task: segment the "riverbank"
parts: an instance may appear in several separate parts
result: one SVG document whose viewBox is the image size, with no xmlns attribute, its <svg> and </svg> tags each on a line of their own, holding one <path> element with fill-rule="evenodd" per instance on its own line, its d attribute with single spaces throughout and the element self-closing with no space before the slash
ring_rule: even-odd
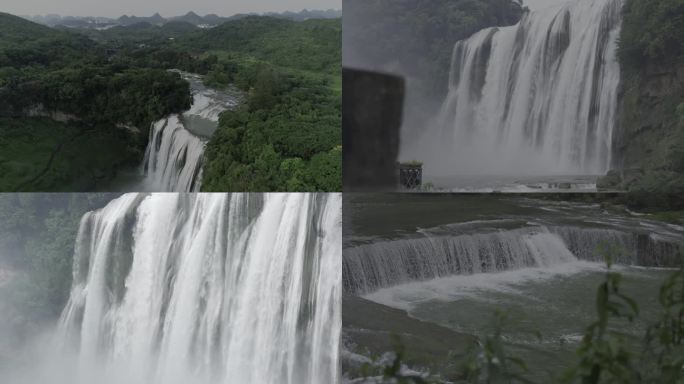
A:
<svg viewBox="0 0 684 384">
<path fill-rule="evenodd" d="M 401 347 L 406 348 L 403 362 L 420 371 L 441 372 L 447 380 L 459 377 L 459 369 L 452 363 L 463 356 L 476 345 L 477 337 L 457 332 L 434 323 L 422 321 L 411 316 L 405 311 L 387 306 L 355 296 L 343 296 L 343 343 L 347 353 L 347 358 L 342 357 L 343 371 L 348 379 L 363 374 L 363 363 L 367 361 L 359 356 L 369 356 L 379 360 L 383 354 Z M 380 371 L 380 367 L 370 368 L 370 370 Z"/>
</svg>

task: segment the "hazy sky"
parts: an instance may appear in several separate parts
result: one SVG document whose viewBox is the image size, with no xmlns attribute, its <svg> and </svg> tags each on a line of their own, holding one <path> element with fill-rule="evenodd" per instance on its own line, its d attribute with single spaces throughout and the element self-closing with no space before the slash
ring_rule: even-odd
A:
<svg viewBox="0 0 684 384">
<path fill-rule="evenodd" d="M 340 9 L 342 0 L 1 0 L 0 11 L 21 15 L 29 15 L 53 13 L 62 15 L 83 16 L 96 16 L 117 17 L 123 15 L 149 16 L 158 11 L 163 16 L 176 16 L 184 14 L 191 10 L 201 15 L 213 13 L 223 16 L 229 16 L 237 13 L 256 12 L 279 12 L 287 10 L 298 11 L 305 8 L 310 9 L 327 9 L 331 8 Z"/>
</svg>

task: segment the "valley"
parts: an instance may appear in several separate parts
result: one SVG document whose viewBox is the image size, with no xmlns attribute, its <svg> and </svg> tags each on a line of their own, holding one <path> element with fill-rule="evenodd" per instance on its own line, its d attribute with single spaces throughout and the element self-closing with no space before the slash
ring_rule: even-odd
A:
<svg viewBox="0 0 684 384">
<path fill-rule="evenodd" d="M 158 26 L 147 23 L 136 23 L 105 29 L 46 27 L 3 13 L 0 35 L 0 122 L 1 168 L 8 177 L 3 178 L 2 191 L 55 190 L 110 190 L 112 183 L 119 188 L 136 188 L 135 175 L 144 163 L 153 123 L 198 108 L 196 94 L 206 88 L 214 92 L 239 94 L 240 103 L 229 102 L 230 109 L 221 120 L 217 112 L 211 115 L 216 133 L 202 140 L 200 158 L 192 174 L 202 173 L 203 184 L 157 185 L 151 189 L 168 191 L 211 190 L 339 190 L 341 174 L 340 19 L 310 19 L 295 21 L 285 18 L 249 15 L 228 20 L 212 28 L 200 28 L 190 23 L 175 21 Z M 178 181 L 183 167 L 173 163 L 186 162 L 176 154 L 167 156 L 160 168 L 175 169 L 173 179 Z M 112 156 L 95 156 L 93 142 L 111 142 L 97 147 Z M 191 81 L 178 74 L 178 70 L 194 74 Z M 297 46 L 297 52 L 289 52 L 291 43 Z"/>
</svg>

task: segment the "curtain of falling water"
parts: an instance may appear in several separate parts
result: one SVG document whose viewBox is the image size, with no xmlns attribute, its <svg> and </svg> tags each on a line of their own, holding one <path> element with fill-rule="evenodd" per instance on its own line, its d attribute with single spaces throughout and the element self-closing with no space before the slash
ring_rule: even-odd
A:
<svg viewBox="0 0 684 384">
<path fill-rule="evenodd" d="M 608 244 L 618 246 L 621 252 L 614 260 L 618 264 L 657 267 L 675 267 L 679 265 L 677 256 L 684 245 L 666 240 L 662 240 L 656 235 L 639 234 L 610 229 L 560 226 L 556 227 L 532 227 L 483 233 L 446 236 L 431 236 L 384 241 L 352 247 L 344 249 L 343 272 L 344 292 L 352 294 L 366 294 L 381 288 L 414 281 L 420 281 L 449 276 L 491 273 L 528 268 L 548 268 L 580 260 L 601 263 L 605 260 L 600 248 Z"/>
<path fill-rule="evenodd" d="M 149 143 L 145 153 L 143 164 L 143 171 L 146 176 L 145 189 L 161 191 L 190 192 L 199 190 L 201 175 L 201 169 L 205 143 L 198 137 L 186 130 L 178 115 L 174 115 L 168 118 L 163 119 L 153 124 L 151 128 Z"/>
<path fill-rule="evenodd" d="M 76 246 L 71 297 L 60 320 L 59 341 L 66 348 L 76 350 L 79 362 L 80 383 L 100 382 L 153 384 L 196 383 L 335 383 L 338 377 L 338 347 L 341 324 L 341 194 L 157 194 L 147 195 L 127 194 L 112 202 L 102 210 L 87 214 L 82 220 Z"/>
<path fill-rule="evenodd" d="M 623 0 L 568 0 L 532 10 L 515 26 L 482 30 L 467 40 L 458 42 L 454 48 L 448 96 L 444 102 L 439 120 L 418 145 L 419 156 L 433 174 L 453 175 L 458 174 L 498 175 L 507 174 L 598 174 L 607 171 L 611 162 L 611 148 L 616 116 L 620 70 L 616 55 Z"/>
</svg>

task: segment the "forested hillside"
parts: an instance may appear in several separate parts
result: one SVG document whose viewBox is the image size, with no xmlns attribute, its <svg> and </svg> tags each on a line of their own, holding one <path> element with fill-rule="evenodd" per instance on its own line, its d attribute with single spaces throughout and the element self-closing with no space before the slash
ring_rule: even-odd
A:
<svg viewBox="0 0 684 384">
<path fill-rule="evenodd" d="M 268 17 L 249 16 L 182 39 L 178 45 L 203 49 L 205 56 L 216 62 L 207 74 L 207 81 L 218 86 L 233 83 L 248 95 L 246 103 L 236 110 L 224 112 L 219 123 L 219 128 L 209 143 L 206 153 L 202 189 L 208 191 L 236 190 L 271 191 L 340 191 L 341 185 L 341 23 L 339 19 L 296 22 Z"/>
<path fill-rule="evenodd" d="M 181 41 L 183 45 L 191 49 L 199 49 L 207 51 L 218 50 L 248 56 L 254 59 L 267 61 L 273 65 L 330 73 L 340 73 L 341 63 L 341 26 L 340 19 L 317 19 L 298 22 L 270 17 L 248 16 L 199 33 L 189 35 Z"/>
<path fill-rule="evenodd" d="M 121 59 L 117 50 L 101 45 L 82 35 L 72 32 L 56 30 L 6 14 L 0 14 L 0 168 L 3 176 L 0 182 L 0 190 L 8 191 L 25 190 L 86 190 L 95 188 L 110 179 L 121 168 L 138 162 L 146 145 L 147 128 L 151 122 L 170 113 L 179 112 L 189 107 L 191 101 L 188 84 L 176 74 L 168 72 L 163 68 L 140 65 L 136 61 Z M 119 126 L 129 127 L 126 131 Z"/>
<path fill-rule="evenodd" d="M 0 97 L 3 115 L 23 115 L 30 109 L 40 106 L 49 111 L 58 111 L 75 115 L 78 119 L 90 122 L 124 123 L 143 126 L 166 114 L 189 107 L 190 97 L 187 83 L 181 81 L 178 75 L 155 68 L 140 67 L 131 62 L 116 60 L 113 52 L 82 35 L 55 30 L 6 14 L 0 14 L 0 81 L 1 90 Z"/>
<path fill-rule="evenodd" d="M 245 104 L 235 111 L 226 113 L 207 149 L 204 176 L 205 190 L 341 190 L 341 23 L 340 19 L 296 21 L 270 17 L 250 16 L 238 18 L 211 29 L 200 29 L 191 24 L 175 21 L 160 26 L 144 23 L 104 30 L 49 28 L 6 14 L 0 14 L 0 119 L 0 168 L 7 177 L 2 179 L 1 190 L 85 190 L 100 188 L 120 169 L 140 162 L 148 139 L 147 130 L 151 123 L 165 116 L 187 110 L 191 101 L 188 83 L 168 69 L 178 69 L 203 75 L 206 84 L 220 89 L 232 84 L 246 94 Z M 99 154 L 89 146 L 102 141 L 113 143 Z M 25 151 L 27 143 L 37 140 L 36 153 Z M 56 124 L 60 129 L 49 129 Z"/>
</svg>

